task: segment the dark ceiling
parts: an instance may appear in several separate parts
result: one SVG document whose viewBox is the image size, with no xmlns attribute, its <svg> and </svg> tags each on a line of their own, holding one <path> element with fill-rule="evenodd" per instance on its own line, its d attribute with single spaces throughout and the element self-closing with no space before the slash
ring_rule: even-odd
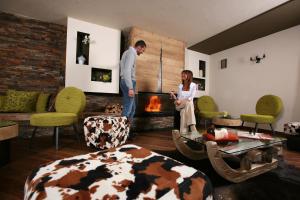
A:
<svg viewBox="0 0 300 200">
<path fill-rule="evenodd" d="M 280 31 L 300 24 L 300 0 L 292 0 L 257 16 L 246 21 L 222 32 L 205 40 L 194 45 L 189 47 L 188 49 L 207 54 L 213 54 L 232 47 L 254 40 L 271 34 Z"/>
</svg>

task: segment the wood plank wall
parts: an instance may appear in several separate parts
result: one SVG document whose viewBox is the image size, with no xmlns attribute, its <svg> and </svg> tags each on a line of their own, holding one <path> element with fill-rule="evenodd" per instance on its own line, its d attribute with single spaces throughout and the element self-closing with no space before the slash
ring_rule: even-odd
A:
<svg viewBox="0 0 300 200">
<path fill-rule="evenodd" d="M 158 92 L 159 89 L 158 84 L 158 77 L 160 69 L 160 53 L 162 47 L 162 92 L 167 93 L 173 90 L 176 91 L 180 82 L 181 78 L 180 72 L 184 69 L 185 57 L 185 48 L 186 44 L 184 42 L 154 33 L 146 31 L 136 27 L 132 27 L 130 31 L 128 40 L 129 44 L 133 46 L 137 40 L 143 40 L 147 43 L 147 48 L 144 54 L 138 57 L 136 62 L 137 68 L 136 67 L 137 85 L 138 91 L 143 92 Z"/>
</svg>

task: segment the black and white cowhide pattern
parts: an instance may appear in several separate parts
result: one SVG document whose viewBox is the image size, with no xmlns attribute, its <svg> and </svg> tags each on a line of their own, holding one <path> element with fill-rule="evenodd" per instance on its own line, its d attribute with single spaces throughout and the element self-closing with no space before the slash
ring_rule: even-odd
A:
<svg viewBox="0 0 300 200">
<path fill-rule="evenodd" d="M 129 125 L 128 121 L 126 117 L 104 116 L 93 116 L 91 117 L 87 117 L 84 121 L 84 129 L 85 139 L 88 147 L 89 146 L 90 146 L 101 149 L 105 149 L 109 148 L 116 147 L 125 143 L 128 137 L 129 133 Z"/>
<path fill-rule="evenodd" d="M 284 124 L 284 131 L 286 134 L 295 135 L 299 135 L 300 133 L 300 122 L 291 122 Z"/>
<path fill-rule="evenodd" d="M 189 199 L 193 200 L 202 199 L 212 199 L 212 187 L 210 182 L 205 174 L 168 157 L 153 152 L 144 148 L 134 145 L 124 145 L 123 147 L 113 148 L 104 153 L 96 152 L 55 161 L 34 170 L 27 179 L 25 185 L 25 200 L 34 199 L 86 199 L 84 200 L 95 199 L 161 199 L 173 200 L 180 199 Z"/>
</svg>

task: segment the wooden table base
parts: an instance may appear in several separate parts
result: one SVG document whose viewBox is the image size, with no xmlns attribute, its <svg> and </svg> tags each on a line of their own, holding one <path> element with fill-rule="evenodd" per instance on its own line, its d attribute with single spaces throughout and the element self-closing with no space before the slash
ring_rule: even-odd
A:
<svg viewBox="0 0 300 200">
<path fill-rule="evenodd" d="M 3 166 L 9 162 L 10 156 L 10 140 L 13 138 L 18 136 L 18 124 L 13 124 L 15 125 L 4 126 L 6 127 L 0 127 L 0 166 Z"/>
<path fill-rule="evenodd" d="M 224 155 L 218 150 L 218 146 L 216 142 L 210 141 L 206 142 L 206 149 L 200 150 L 196 150 L 192 149 L 186 144 L 187 140 L 181 136 L 179 130 L 173 130 L 172 132 L 173 140 L 178 151 L 185 156 L 190 159 L 195 160 L 200 160 L 208 157 L 215 171 L 221 176 L 225 179 L 232 182 L 237 183 L 241 182 L 253 177 L 264 173 L 273 169 L 277 167 L 278 163 L 277 159 L 273 158 L 267 159 L 267 161 L 255 162 L 257 158 L 263 154 L 264 155 L 269 152 L 277 153 L 280 147 L 272 147 L 268 149 L 264 150 L 260 150 L 262 154 L 254 151 L 250 151 L 241 156 L 240 168 L 236 169 L 231 168 L 224 160 L 223 157 Z"/>
<path fill-rule="evenodd" d="M 244 167 L 241 163 L 241 167 L 238 169 L 234 169 L 232 168 L 224 161 L 222 156 L 218 149 L 217 143 L 216 142 L 208 141 L 206 144 L 208 157 L 213 167 L 218 174 L 227 180 L 232 182 L 237 183 L 244 181 L 255 176 L 259 175 L 276 168 L 278 164 L 277 160 L 273 158 L 271 162 L 269 163 L 250 164 L 250 169 L 244 169 L 247 167 Z"/>
<path fill-rule="evenodd" d="M 179 130 L 173 130 L 172 133 L 173 140 L 178 151 L 185 156 L 190 159 L 195 160 L 200 160 L 206 158 L 207 158 L 207 154 L 204 148 L 202 149 L 204 150 L 194 150 L 192 149 L 186 144 L 187 140 L 182 137 L 181 136 Z"/>
</svg>

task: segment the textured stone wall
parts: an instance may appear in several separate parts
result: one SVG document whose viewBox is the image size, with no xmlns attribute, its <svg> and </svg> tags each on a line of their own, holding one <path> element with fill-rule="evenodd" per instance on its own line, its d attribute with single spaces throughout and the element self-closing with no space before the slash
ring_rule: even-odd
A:
<svg viewBox="0 0 300 200">
<path fill-rule="evenodd" d="M 87 112 L 104 112 L 105 108 L 106 105 L 111 104 L 122 104 L 122 97 L 121 95 L 113 94 L 104 94 L 88 93 L 87 95 L 86 93 L 87 99 L 86 113 Z"/>
<path fill-rule="evenodd" d="M 8 89 L 28 90 L 56 92 L 59 87 L 64 85 L 65 54 L 66 50 L 66 27 L 64 26 L 21 17 L 1 12 L 0 13 L 0 92 L 3 93 Z"/>
</svg>

